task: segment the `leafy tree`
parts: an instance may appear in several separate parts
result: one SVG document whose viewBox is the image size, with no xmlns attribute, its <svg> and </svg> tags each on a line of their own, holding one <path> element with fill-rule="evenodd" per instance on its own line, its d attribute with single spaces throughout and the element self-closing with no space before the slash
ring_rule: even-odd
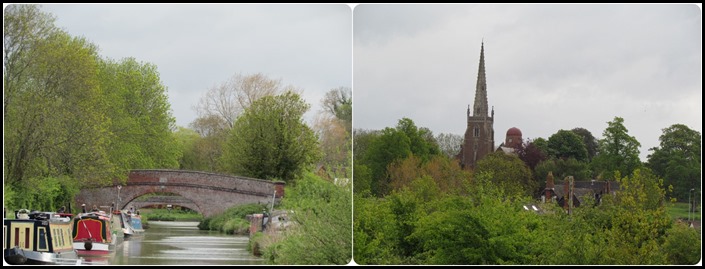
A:
<svg viewBox="0 0 705 269">
<path fill-rule="evenodd" d="M 450 158 L 454 158 L 458 154 L 460 150 L 460 146 L 462 145 L 463 141 L 463 137 L 460 135 L 448 133 L 439 133 L 435 138 L 438 144 L 440 151 Z"/>
<path fill-rule="evenodd" d="M 228 141 L 227 150 L 223 156 L 223 163 L 229 172 L 244 176 L 266 179 L 277 179 L 289 182 L 300 176 L 306 167 L 315 163 L 320 157 L 317 139 L 314 133 L 303 121 L 303 115 L 309 107 L 298 94 L 291 92 L 276 96 L 266 96 L 256 101 L 238 118 Z"/>
<path fill-rule="evenodd" d="M 577 134 L 582 138 L 587 151 L 587 160 L 590 161 L 595 156 L 597 152 L 598 144 L 596 139 L 592 134 L 591 132 L 586 129 L 578 127 L 575 128 L 571 130 L 571 131 Z"/>
<path fill-rule="evenodd" d="M 409 236 L 422 242 L 423 250 L 422 254 L 425 259 L 424 264 L 444 264 L 448 265 L 475 264 L 487 264 L 492 257 L 491 252 L 489 233 L 478 219 L 472 215 L 474 215 L 472 211 L 467 209 L 458 208 L 457 210 L 435 211 L 428 215 L 422 216 L 418 221 L 418 228 Z"/>
<path fill-rule="evenodd" d="M 663 181 L 647 171 L 636 169 L 632 176 L 622 177 L 616 171 L 615 176 L 621 187 L 614 198 L 607 195 L 603 202 L 604 209 L 609 213 L 609 219 L 599 218 L 594 221 L 602 221 L 601 227 L 606 228 L 605 235 L 607 241 L 604 249 L 609 263 L 616 264 L 657 264 L 664 263 L 664 253 L 659 251 L 659 246 L 663 244 L 666 232 L 671 227 L 672 222 L 666 210 L 666 191 L 663 187 Z"/>
<path fill-rule="evenodd" d="M 53 36 L 61 33 L 60 29 L 54 25 L 55 17 L 51 14 L 42 12 L 39 5 L 23 5 L 16 4 L 6 6 L 4 10 L 4 33 L 3 37 L 4 55 L 3 67 L 4 75 L 3 117 L 5 121 L 10 114 L 8 114 L 8 107 L 14 102 L 17 95 L 24 91 L 30 84 L 33 70 L 37 63 L 37 49 Z"/>
<path fill-rule="evenodd" d="M 580 136 L 573 132 L 565 130 L 560 130 L 548 138 L 548 152 L 550 156 L 557 158 L 564 158 L 566 159 L 572 157 L 580 161 L 587 161 L 588 157 L 586 148 L 582 138 Z"/>
<path fill-rule="evenodd" d="M 355 129 L 353 132 L 353 141 L 354 139 L 353 148 L 353 159 L 358 163 L 362 161 L 363 157 L 367 151 L 372 141 L 376 139 L 381 135 L 382 131 L 380 130 L 373 130 Z"/>
<path fill-rule="evenodd" d="M 408 118 L 401 118 L 396 126 L 396 130 L 404 133 L 410 139 L 410 149 L 413 154 L 420 157 L 423 161 L 430 159 L 431 156 L 440 154 L 440 150 L 431 131 L 427 128 L 423 127 L 418 128 L 412 120 Z"/>
<path fill-rule="evenodd" d="M 176 140 L 182 153 L 181 156 L 182 156 L 179 160 L 179 169 L 186 170 L 204 171 L 203 167 L 205 167 L 205 161 L 199 156 L 195 150 L 195 146 L 197 142 L 201 139 L 200 135 L 194 130 L 184 127 L 179 126 L 174 134 Z"/>
<path fill-rule="evenodd" d="M 628 135 L 628 131 L 624 125 L 624 120 L 620 117 L 615 117 L 613 121 L 608 122 L 608 126 L 603 133 L 603 138 L 599 140 L 599 148 L 598 153 L 592 161 L 593 170 L 598 174 L 602 174 L 603 178 L 610 178 L 614 171 L 619 171 L 621 175 L 630 175 L 633 171 L 641 166 L 639 155 L 639 150 L 640 144 L 635 137 Z"/>
<path fill-rule="evenodd" d="M 386 195 L 390 191 L 389 182 L 389 178 L 386 170 L 388 165 L 395 160 L 405 158 L 411 155 L 410 144 L 409 138 L 404 133 L 399 132 L 395 129 L 387 127 L 383 130 L 381 135 L 377 138 L 372 140 L 360 163 L 367 166 L 370 170 L 372 182 L 371 189 L 373 195 L 382 196 Z"/>
<path fill-rule="evenodd" d="M 554 158 L 541 162 L 536 168 L 535 178 L 542 184 L 546 182 L 541 179 L 545 179 L 549 172 L 553 172 L 553 175 L 557 178 L 562 179 L 568 176 L 573 176 L 575 180 L 579 180 L 582 181 L 591 179 L 591 172 L 588 163 L 578 161 L 574 158 L 562 159 L 555 159 Z"/>
<path fill-rule="evenodd" d="M 492 175 L 493 183 L 498 185 L 505 189 L 506 193 L 513 195 L 518 194 L 531 195 L 537 186 L 537 182 L 532 179 L 532 175 L 529 169 L 517 156 L 506 154 L 502 152 L 494 152 L 487 155 L 481 160 L 479 161 L 473 174 L 487 173 Z"/>
<path fill-rule="evenodd" d="M 549 152 L 548 141 L 545 139 L 540 137 L 535 139 L 534 139 L 531 141 L 541 152 L 547 156 L 549 156 Z"/>
<path fill-rule="evenodd" d="M 393 161 L 404 159 L 412 154 L 417 157 L 423 162 L 427 161 L 433 156 L 440 154 L 440 151 L 431 131 L 423 127 L 418 129 L 411 119 L 405 118 L 400 119 L 395 129 L 388 127 L 383 130 L 380 135 L 371 139 L 361 158 L 356 160 L 365 165 L 369 168 L 372 176 L 372 195 L 385 196 L 390 190 L 390 179 L 387 173 L 387 168 Z"/>
<path fill-rule="evenodd" d="M 357 163 L 353 163 L 353 172 L 354 170 L 353 179 L 353 185 L 354 193 L 363 196 L 368 196 L 372 194 L 372 176 L 369 168 L 365 165 L 355 162 Z"/>
<path fill-rule="evenodd" d="M 653 171 L 657 175 L 664 178 L 666 182 L 674 187 L 673 195 L 679 199 L 685 200 L 688 196 L 688 191 L 693 188 L 699 188 L 701 176 L 701 142 L 702 138 L 701 133 L 691 129 L 682 124 L 674 124 L 667 128 L 663 129 L 663 133 L 660 137 L 660 147 L 654 147 L 649 150 L 654 152 L 648 156 L 648 165 Z"/>
<path fill-rule="evenodd" d="M 147 63 L 141 63 L 133 58 L 125 58 L 118 62 L 110 60 L 103 60 L 101 65 L 100 74 L 101 87 L 109 101 L 106 106 L 107 113 L 111 119 L 109 128 L 112 135 L 109 146 L 111 161 L 116 164 L 125 178 L 129 169 L 140 168 L 177 168 L 181 152 L 171 131 L 176 129 L 175 120 L 170 113 L 171 108 L 166 94 L 167 89 L 162 83 L 155 65 Z"/>
<path fill-rule="evenodd" d="M 109 179 L 117 175 L 115 168 L 110 162 L 107 151 L 108 123 L 104 115 L 102 93 L 98 85 L 97 73 L 99 60 L 96 46 L 81 38 L 73 38 L 53 25 L 54 19 L 50 14 L 44 13 L 35 5 L 10 5 L 5 10 L 4 23 L 4 182 L 22 196 L 31 191 L 29 181 L 44 178 L 56 178 L 67 176 L 82 183 Z M 14 206 L 30 206 L 29 201 Z"/>
</svg>

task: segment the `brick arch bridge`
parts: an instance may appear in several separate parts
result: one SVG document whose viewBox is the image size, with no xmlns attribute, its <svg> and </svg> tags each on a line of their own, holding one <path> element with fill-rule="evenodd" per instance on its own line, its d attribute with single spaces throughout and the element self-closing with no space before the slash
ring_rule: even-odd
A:
<svg viewBox="0 0 705 269">
<path fill-rule="evenodd" d="M 89 210 L 92 205 L 109 206 L 116 202 L 119 209 L 126 209 L 128 204 L 137 198 L 146 194 L 155 193 L 172 193 L 177 194 L 193 202 L 196 208 L 192 208 L 207 217 L 223 212 L 228 208 L 236 205 L 254 203 L 267 204 L 272 202 L 274 194 L 275 203 L 279 201 L 284 194 L 284 182 L 274 182 L 266 180 L 195 171 L 177 170 L 132 170 L 129 174 L 127 182 L 118 190 L 117 185 L 105 187 L 89 188 L 82 189 L 75 199 L 76 205 L 86 204 Z"/>
</svg>

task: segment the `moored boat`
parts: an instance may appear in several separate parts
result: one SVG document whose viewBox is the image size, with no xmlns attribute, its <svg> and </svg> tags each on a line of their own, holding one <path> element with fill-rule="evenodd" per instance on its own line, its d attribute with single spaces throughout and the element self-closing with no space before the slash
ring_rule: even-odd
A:
<svg viewBox="0 0 705 269">
<path fill-rule="evenodd" d="M 131 213 L 130 216 L 132 226 L 135 232 L 139 234 L 144 232 L 144 228 L 143 228 L 141 216 L 137 214 Z"/>
<path fill-rule="evenodd" d="M 122 230 L 123 234 L 126 239 L 130 237 L 136 233 L 132 226 L 131 221 L 131 216 L 124 212 L 122 211 L 116 210 L 112 212 L 114 216 L 119 219 L 120 225 L 120 229 Z"/>
<path fill-rule="evenodd" d="M 73 237 L 73 246 L 76 250 L 79 256 L 102 256 L 114 254 L 117 243 L 122 232 L 119 227 L 119 220 L 112 214 L 105 213 L 104 211 L 94 211 L 96 212 L 81 213 L 76 216 L 73 221 L 72 233 Z"/>
<path fill-rule="evenodd" d="M 71 238 L 71 214 L 60 214 L 52 212 L 38 212 L 34 211 L 30 213 L 26 210 L 20 210 L 16 215 L 16 219 L 10 219 L 4 218 L 4 247 L 5 261 L 9 264 L 62 264 L 73 263 L 78 260 L 77 251 L 74 250 Z"/>
</svg>

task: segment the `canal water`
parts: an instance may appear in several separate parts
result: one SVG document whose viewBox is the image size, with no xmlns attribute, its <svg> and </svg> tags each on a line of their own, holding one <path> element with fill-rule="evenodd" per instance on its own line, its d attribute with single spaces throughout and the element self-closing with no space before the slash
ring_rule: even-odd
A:
<svg viewBox="0 0 705 269">
<path fill-rule="evenodd" d="M 149 227 L 143 233 L 123 240 L 116 248 L 115 254 L 108 257 L 95 258 L 89 257 L 84 257 L 85 264 L 100 265 L 257 265 L 264 264 L 262 259 L 254 256 L 247 251 L 248 235 L 228 235 L 213 231 L 202 231 L 197 228 L 197 222 L 161 221 L 149 221 Z"/>
</svg>

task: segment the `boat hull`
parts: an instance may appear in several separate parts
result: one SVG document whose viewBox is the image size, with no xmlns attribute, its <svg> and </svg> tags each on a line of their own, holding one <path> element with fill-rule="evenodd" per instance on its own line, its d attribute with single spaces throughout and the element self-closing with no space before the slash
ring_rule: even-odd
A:
<svg viewBox="0 0 705 269">
<path fill-rule="evenodd" d="M 79 258 L 77 252 L 75 250 L 59 253 L 40 252 L 34 251 L 24 251 L 27 258 L 27 264 L 60 264 L 66 262 L 70 264 L 75 262 Z"/>
</svg>

